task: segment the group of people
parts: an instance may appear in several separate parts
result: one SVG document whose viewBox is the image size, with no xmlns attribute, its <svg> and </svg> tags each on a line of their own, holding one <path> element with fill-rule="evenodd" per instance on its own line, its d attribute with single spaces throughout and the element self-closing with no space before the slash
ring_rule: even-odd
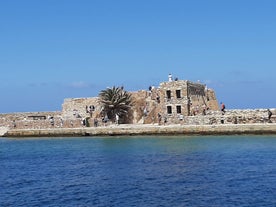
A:
<svg viewBox="0 0 276 207">
<path fill-rule="evenodd" d="M 158 124 L 161 125 L 162 121 L 162 117 L 161 113 L 158 113 Z M 167 118 L 165 115 L 163 118 L 164 120 L 163 119 L 164 122 L 164 126 L 167 122 Z"/>
<path fill-rule="evenodd" d="M 152 100 L 156 100 L 157 103 L 160 103 L 160 97 L 157 91 L 153 89 L 155 89 L 155 87 L 153 86 L 149 86 L 149 96 L 150 96 Z"/>
</svg>

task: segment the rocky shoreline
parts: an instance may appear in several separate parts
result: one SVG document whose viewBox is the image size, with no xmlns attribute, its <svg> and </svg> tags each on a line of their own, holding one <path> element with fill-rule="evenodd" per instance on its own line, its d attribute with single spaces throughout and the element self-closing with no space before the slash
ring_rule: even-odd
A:
<svg viewBox="0 0 276 207">
<path fill-rule="evenodd" d="M 125 135 L 129 136 L 134 135 L 236 135 L 247 134 L 258 135 L 269 134 L 273 135 L 276 134 L 276 124 L 274 123 L 264 124 L 234 124 L 200 125 L 157 125 L 148 124 L 124 125 L 113 125 L 102 127 L 93 127 L 71 128 L 59 128 L 37 129 L 6 129 L 6 133 L 3 133 L 3 127 L 2 130 L 2 137 L 52 137 L 75 136 L 121 136 Z"/>
</svg>

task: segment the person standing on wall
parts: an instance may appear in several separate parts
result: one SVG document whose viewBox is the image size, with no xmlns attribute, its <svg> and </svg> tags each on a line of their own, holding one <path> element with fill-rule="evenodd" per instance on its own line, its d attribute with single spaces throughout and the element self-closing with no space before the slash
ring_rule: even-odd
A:
<svg viewBox="0 0 276 207">
<path fill-rule="evenodd" d="M 225 112 L 225 105 L 222 101 L 221 103 L 221 110 L 224 114 Z"/>
<path fill-rule="evenodd" d="M 268 122 L 271 123 L 272 121 L 271 122 L 272 111 L 271 113 L 270 109 L 266 110 L 268 111 Z"/>
<path fill-rule="evenodd" d="M 117 125 L 119 125 L 119 116 L 116 112 L 115 117 L 116 126 Z"/>
</svg>

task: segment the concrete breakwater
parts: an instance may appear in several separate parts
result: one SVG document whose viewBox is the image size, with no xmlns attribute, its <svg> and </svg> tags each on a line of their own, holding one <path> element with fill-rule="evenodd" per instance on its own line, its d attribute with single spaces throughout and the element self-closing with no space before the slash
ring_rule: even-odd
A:
<svg viewBox="0 0 276 207">
<path fill-rule="evenodd" d="M 131 135 L 224 135 L 247 134 L 276 134 L 276 124 L 233 124 L 205 125 L 171 125 L 163 126 L 146 124 L 134 125 L 116 125 L 104 127 L 74 128 L 62 128 L 40 129 L 16 129 L 8 130 L 4 136 L 9 137 L 37 137 L 72 136 L 108 136 Z"/>
</svg>

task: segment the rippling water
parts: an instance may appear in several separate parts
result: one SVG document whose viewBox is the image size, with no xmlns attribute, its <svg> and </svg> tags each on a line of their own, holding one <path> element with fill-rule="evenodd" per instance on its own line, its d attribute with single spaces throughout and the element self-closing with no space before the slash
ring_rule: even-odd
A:
<svg viewBox="0 0 276 207">
<path fill-rule="evenodd" d="M 259 206 L 276 206 L 276 136 L 238 136 L 170 137 L 122 137 L 100 138 L 52 138 L 30 139 L 0 139 L 0 206 L 196 206 Z"/>
</svg>

